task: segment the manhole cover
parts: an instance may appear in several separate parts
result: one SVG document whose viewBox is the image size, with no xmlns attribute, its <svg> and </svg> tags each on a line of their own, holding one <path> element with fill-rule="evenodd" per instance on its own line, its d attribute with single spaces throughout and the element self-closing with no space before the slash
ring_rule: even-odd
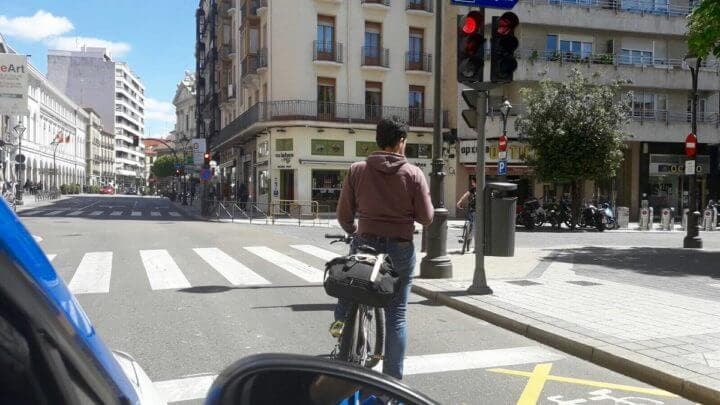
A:
<svg viewBox="0 0 720 405">
<path fill-rule="evenodd" d="M 567 283 L 569 283 L 582 286 L 598 286 L 603 284 L 593 282 L 585 281 L 567 281 Z"/>
<path fill-rule="evenodd" d="M 513 284 L 521 286 L 541 285 L 541 283 L 536 282 L 528 280 L 514 280 L 512 281 L 507 281 L 507 283 Z"/>
</svg>

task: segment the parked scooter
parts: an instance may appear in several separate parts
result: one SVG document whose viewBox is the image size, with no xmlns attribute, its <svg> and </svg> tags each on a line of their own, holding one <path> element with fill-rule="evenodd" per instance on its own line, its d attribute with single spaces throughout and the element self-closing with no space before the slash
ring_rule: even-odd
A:
<svg viewBox="0 0 720 405">
<path fill-rule="evenodd" d="M 521 207 L 519 207 L 516 219 L 516 223 L 523 226 L 529 230 L 533 230 L 537 223 L 538 218 L 537 211 L 538 213 L 538 208 L 542 209 L 537 199 L 533 197 L 531 197 L 523 203 Z M 543 219 L 543 223 L 545 220 L 545 215 L 543 210 Z"/>
<path fill-rule="evenodd" d="M 616 228 L 617 227 L 617 223 L 614 214 L 614 212 L 609 203 L 602 203 L 601 205 L 601 209 L 603 212 L 605 216 L 606 220 L 606 229 L 611 230 Z"/>
<path fill-rule="evenodd" d="M 586 204 L 586 206 L 583 210 L 580 216 L 579 224 L 578 225 L 583 228 L 588 227 L 595 227 L 599 231 L 603 232 L 606 228 L 607 222 L 607 217 L 604 209 L 599 209 L 592 204 Z"/>
</svg>

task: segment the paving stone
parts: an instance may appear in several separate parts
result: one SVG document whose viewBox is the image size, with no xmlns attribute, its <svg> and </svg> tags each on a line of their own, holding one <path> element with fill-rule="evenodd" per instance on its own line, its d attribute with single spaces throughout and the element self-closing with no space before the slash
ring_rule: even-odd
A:
<svg viewBox="0 0 720 405">
<path fill-rule="evenodd" d="M 656 349 L 658 350 L 667 353 L 671 355 L 675 355 L 678 356 L 690 353 L 689 351 L 681 349 L 678 347 L 668 346 L 670 347 L 664 347 Z"/>
</svg>

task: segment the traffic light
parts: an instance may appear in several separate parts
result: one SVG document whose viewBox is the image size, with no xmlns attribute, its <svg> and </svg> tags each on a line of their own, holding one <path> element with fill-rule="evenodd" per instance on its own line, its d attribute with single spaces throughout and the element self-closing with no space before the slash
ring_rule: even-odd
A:
<svg viewBox="0 0 720 405">
<path fill-rule="evenodd" d="M 206 152 L 204 154 L 204 167 L 208 168 L 210 163 L 211 157 L 210 153 Z"/>
<path fill-rule="evenodd" d="M 517 61 L 514 54 L 515 50 L 518 48 L 519 42 L 514 33 L 515 29 L 519 23 L 519 19 L 516 14 L 509 12 L 505 12 L 501 17 L 492 17 L 491 57 L 490 80 L 494 83 L 509 83 L 513 81 L 513 73 L 517 68 Z"/>
<path fill-rule="evenodd" d="M 476 110 L 478 99 L 481 95 L 481 92 L 474 90 L 462 90 L 462 96 L 464 101 L 468 105 L 469 109 L 462 109 L 462 116 L 468 127 L 475 129 L 477 128 L 477 112 Z"/>
<path fill-rule="evenodd" d="M 484 57 L 484 11 L 474 10 L 459 19 L 457 38 L 457 70 L 458 82 L 469 85 L 483 81 Z"/>
<path fill-rule="evenodd" d="M 139 138 L 141 138 L 137 135 L 133 135 L 133 144 L 131 144 L 135 147 L 139 146 Z"/>
</svg>

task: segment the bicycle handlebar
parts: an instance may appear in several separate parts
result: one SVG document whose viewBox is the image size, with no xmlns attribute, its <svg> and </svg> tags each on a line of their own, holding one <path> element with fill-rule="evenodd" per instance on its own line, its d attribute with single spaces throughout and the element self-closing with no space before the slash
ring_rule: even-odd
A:
<svg viewBox="0 0 720 405">
<path fill-rule="evenodd" d="M 325 236 L 326 239 L 345 239 L 347 236 L 344 234 L 334 234 L 326 233 Z"/>
</svg>

